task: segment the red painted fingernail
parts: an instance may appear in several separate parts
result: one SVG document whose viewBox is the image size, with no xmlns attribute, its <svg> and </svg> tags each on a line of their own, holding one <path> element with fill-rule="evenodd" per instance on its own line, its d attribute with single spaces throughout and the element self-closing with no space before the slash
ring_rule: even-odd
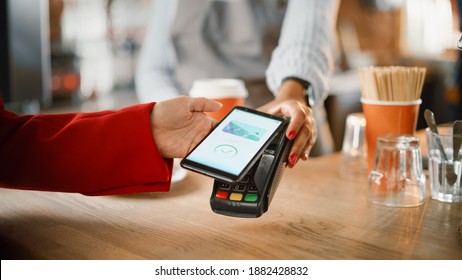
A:
<svg viewBox="0 0 462 280">
<path fill-rule="evenodd" d="M 294 165 L 298 156 L 298 154 L 296 153 L 292 153 L 289 158 L 289 160 L 290 164 Z"/>
<path fill-rule="evenodd" d="M 293 131 L 290 131 L 288 136 L 289 140 L 292 140 L 295 136 L 296 132 L 295 134 L 295 131 L 291 130 Z"/>
</svg>

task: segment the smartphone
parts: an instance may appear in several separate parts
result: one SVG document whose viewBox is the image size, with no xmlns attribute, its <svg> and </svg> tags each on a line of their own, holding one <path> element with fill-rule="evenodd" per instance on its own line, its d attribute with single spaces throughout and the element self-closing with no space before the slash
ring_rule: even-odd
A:
<svg viewBox="0 0 462 280">
<path fill-rule="evenodd" d="M 286 127 L 290 119 L 283 116 L 278 116 L 269 114 L 245 107 L 236 106 L 222 121 L 218 123 L 210 133 L 181 161 L 181 166 L 186 169 L 212 177 L 221 181 L 233 183 L 242 179 L 261 157 L 266 148 Z"/>
</svg>

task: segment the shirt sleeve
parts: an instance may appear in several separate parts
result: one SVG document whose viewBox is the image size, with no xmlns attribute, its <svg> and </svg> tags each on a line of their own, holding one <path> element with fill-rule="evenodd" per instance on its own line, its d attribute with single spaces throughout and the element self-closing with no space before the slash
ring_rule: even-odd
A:
<svg viewBox="0 0 462 280">
<path fill-rule="evenodd" d="M 266 72 L 267 83 L 271 91 L 275 94 L 278 92 L 284 79 L 288 77 L 296 77 L 308 81 L 313 88 L 314 96 L 309 97 L 314 101 L 315 106 L 321 105 L 327 96 L 327 80 L 328 74 L 332 71 L 334 63 L 333 52 L 335 45 L 335 23 L 339 2 L 336 0 L 289 0 L 278 45 L 273 52 L 269 66 Z"/>
<path fill-rule="evenodd" d="M 169 191 L 173 159 L 163 159 L 157 149 L 151 132 L 150 115 L 154 103 L 137 105 L 116 111 L 105 111 L 93 113 L 60 114 L 52 115 L 33 115 L 19 116 L 4 109 L 0 97 L 0 186 L 17 189 L 81 193 L 87 195 L 105 195 L 146 192 Z"/>
<path fill-rule="evenodd" d="M 161 101 L 175 97 L 179 95 L 178 89 L 174 78 L 173 67 L 176 60 L 173 45 L 170 34 L 171 27 L 175 16 L 177 5 L 177 1 L 173 0 L 161 0 L 154 1 L 151 14 L 151 18 L 147 29 L 138 61 L 138 65 L 135 80 L 138 99 L 143 103 L 154 101 Z"/>
</svg>

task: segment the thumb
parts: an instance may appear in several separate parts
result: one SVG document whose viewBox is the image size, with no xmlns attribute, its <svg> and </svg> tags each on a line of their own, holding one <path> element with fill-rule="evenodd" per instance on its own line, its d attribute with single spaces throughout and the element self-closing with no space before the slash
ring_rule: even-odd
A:
<svg viewBox="0 0 462 280">
<path fill-rule="evenodd" d="M 207 98 L 201 97 L 197 98 L 192 98 L 190 105 L 190 111 L 193 112 L 214 112 L 218 110 L 222 107 L 222 104 L 216 101 Z"/>
</svg>

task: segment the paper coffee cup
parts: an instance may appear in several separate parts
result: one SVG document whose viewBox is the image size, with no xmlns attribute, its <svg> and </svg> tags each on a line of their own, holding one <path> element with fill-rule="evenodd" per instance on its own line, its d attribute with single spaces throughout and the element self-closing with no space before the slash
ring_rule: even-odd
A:
<svg viewBox="0 0 462 280">
<path fill-rule="evenodd" d="M 218 101 L 223 105 L 217 112 L 206 112 L 218 121 L 219 121 L 236 106 L 241 106 L 245 104 L 245 100 L 248 96 L 248 92 L 243 81 L 238 79 L 203 79 L 194 81 L 191 89 L 189 93 L 190 97 L 204 97 Z"/>
<path fill-rule="evenodd" d="M 414 135 L 416 128 L 419 109 L 421 102 L 421 99 L 413 101 L 380 101 L 361 98 L 362 107 L 366 122 L 366 138 L 368 150 L 368 170 L 372 169 L 374 157 L 376 149 L 376 144 L 377 138 L 386 134 L 401 134 Z"/>
</svg>

